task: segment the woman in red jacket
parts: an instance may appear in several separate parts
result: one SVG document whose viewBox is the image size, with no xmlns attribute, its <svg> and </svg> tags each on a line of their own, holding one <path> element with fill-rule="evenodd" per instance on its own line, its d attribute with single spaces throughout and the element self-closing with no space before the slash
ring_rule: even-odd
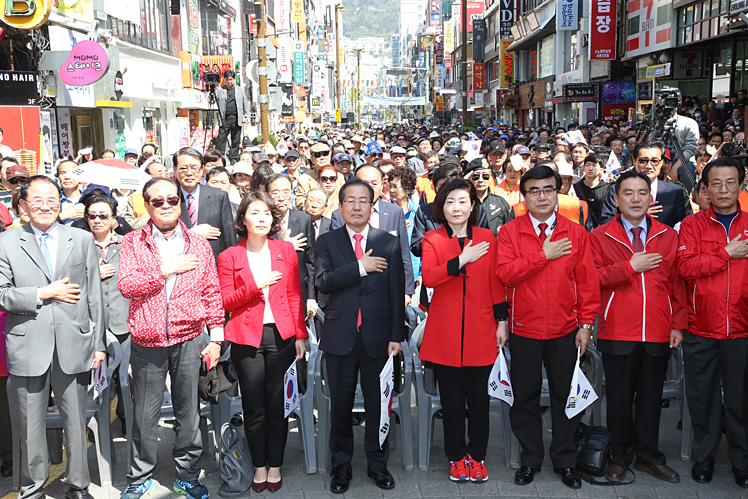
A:
<svg viewBox="0 0 748 499">
<path fill-rule="evenodd" d="M 284 410 L 283 380 L 285 372 L 296 358 L 301 358 L 305 352 L 306 331 L 302 306 L 298 262 L 293 244 L 269 238 L 279 230 L 281 222 L 273 201 L 264 191 L 254 191 L 244 197 L 237 211 L 235 229 L 243 241 L 219 254 L 218 269 L 224 308 L 232 313 L 225 330 L 225 339 L 231 342 L 231 357 L 239 378 L 244 414 L 244 426 L 255 471 L 252 487 L 257 492 L 267 489 L 274 492 L 281 488 L 282 481 L 280 472 L 288 430 Z"/>
<path fill-rule="evenodd" d="M 459 482 L 471 481 L 482 482 L 489 478 L 484 463 L 489 433 L 489 397 L 487 393 L 488 377 L 497 356 L 497 346 L 503 346 L 507 339 L 506 320 L 508 316 L 505 292 L 494 271 L 496 263 L 496 244 L 492 231 L 476 226 L 479 217 L 480 203 L 472 183 L 464 179 L 455 178 L 448 181 L 438 192 L 433 209 L 435 219 L 444 225 L 438 229 L 427 232 L 423 242 L 422 263 L 423 285 L 434 289 L 420 351 L 420 358 L 432 364 L 438 383 L 442 404 L 446 455 L 450 463 L 450 479 Z M 469 442 L 465 442 L 466 401 L 469 408 L 468 423 Z"/>
</svg>

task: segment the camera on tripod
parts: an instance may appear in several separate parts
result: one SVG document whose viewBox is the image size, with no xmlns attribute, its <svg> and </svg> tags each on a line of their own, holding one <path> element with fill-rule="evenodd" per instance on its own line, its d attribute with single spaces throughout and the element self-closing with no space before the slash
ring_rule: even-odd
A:
<svg viewBox="0 0 748 499">
<path fill-rule="evenodd" d="M 221 78 L 220 72 L 216 70 L 207 70 L 203 72 L 202 77 L 201 77 L 206 86 L 210 94 L 216 93 L 215 92 L 216 87 L 220 84 Z"/>
<path fill-rule="evenodd" d="M 653 122 L 666 121 L 672 119 L 675 115 L 682 102 L 682 95 L 680 89 L 673 87 L 662 87 L 664 88 L 654 90 L 653 115 Z"/>
</svg>

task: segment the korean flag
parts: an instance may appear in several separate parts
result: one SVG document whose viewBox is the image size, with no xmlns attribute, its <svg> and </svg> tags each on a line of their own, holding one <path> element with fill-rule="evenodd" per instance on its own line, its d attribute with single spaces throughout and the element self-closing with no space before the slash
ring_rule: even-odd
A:
<svg viewBox="0 0 748 499">
<path fill-rule="evenodd" d="M 578 354 L 565 410 L 567 418 L 571 419 L 595 401 L 598 397 L 595 391 L 582 371 L 580 367 L 580 349 L 578 346 Z"/>
<path fill-rule="evenodd" d="M 619 173 L 622 170 L 621 165 L 615 153 L 611 151 L 610 155 L 606 163 L 606 173 L 610 175 Z"/>
<path fill-rule="evenodd" d="M 379 443 L 381 448 L 388 434 L 390 427 L 390 420 L 392 403 L 392 399 L 394 387 L 394 369 L 393 354 L 390 355 L 380 374 L 380 410 L 379 433 Z"/>
<path fill-rule="evenodd" d="M 299 405 L 299 396 L 296 366 L 296 358 L 285 373 L 284 378 L 284 418 L 289 416 Z"/>
<path fill-rule="evenodd" d="M 488 379 L 488 394 L 492 397 L 505 401 L 508 405 L 513 406 L 514 397 L 506 361 L 502 348 L 499 352 Z"/>
</svg>

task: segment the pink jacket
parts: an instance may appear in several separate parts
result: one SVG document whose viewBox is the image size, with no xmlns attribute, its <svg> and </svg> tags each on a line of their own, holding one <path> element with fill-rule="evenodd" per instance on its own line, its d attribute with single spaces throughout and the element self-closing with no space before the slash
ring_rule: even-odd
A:
<svg viewBox="0 0 748 499">
<path fill-rule="evenodd" d="M 222 328 L 224 323 L 224 312 L 214 256 L 207 239 L 189 230 L 179 221 L 185 240 L 185 253 L 195 254 L 200 262 L 197 268 L 177 276 L 175 285 L 167 306 L 165 282 L 166 278 L 161 269 L 161 263 L 157 247 L 153 239 L 152 222 L 140 229 L 129 233 L 124 238 L 121 246 L 118 287 L 124 297 L 130 299 L 128 326 L 134 342 L 142 347 L 164 347 L 180 343 L 193 338 L 205 330 L 206 324 L 209 329 Z"/>
</svg>

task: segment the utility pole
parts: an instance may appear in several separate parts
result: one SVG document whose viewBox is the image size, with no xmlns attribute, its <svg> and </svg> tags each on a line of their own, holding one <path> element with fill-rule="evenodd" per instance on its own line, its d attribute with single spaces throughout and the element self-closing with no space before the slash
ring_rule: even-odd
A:
<svg viewBox="0 0 748 499">
<path fill-rule="evenodd" d="M 339 16 L 338 12 L 342 12 L 346 10 L 344 6 L 340 4 L 335 4 L 335 29 L 336 51 L 336 65 L 337 107 L 342 116 L 341 99 L 340 70 L 341 61 L 340 58 L 340 48 L 339 25 L 340 16 Z"/>
<path fill-rule="evenodd" d="M 363 49 L 355 49 L 357 56 L 357 122 L 360 130 L 361 128 L 360 107 L 361 103 L 360 76 L 360 55 Z"/>
<path fill-rule="evenodd" d="M 462 67 L 461 84 L 461 88 L 463 95 L 463 119 L 462 124 L 465 125 L 468 120 L 468 108 L 467 65 L 468 58 L 467 51 L 467 44 L 468 38 L 467 34 L 468 30 L 467 17 L 467 0 L 461 0 L 461 24 L 462 28 L 461 36 L 462 40 L 461 45 L 461 63 Z"/>
<path fill-rule="evenodd" d="M 258 72 L 260 84 L 260 94 L 259 98 L 260 102 L 262 140 L 265 145 L 269 142 L 269 101 L 267 75 L 266 30 L 264 0 L 260 0 L 260 15 L 258 20 L 259 24 L 257 40 L 258 54 L 259 63 L 258 68 Z"/>
</svg>

